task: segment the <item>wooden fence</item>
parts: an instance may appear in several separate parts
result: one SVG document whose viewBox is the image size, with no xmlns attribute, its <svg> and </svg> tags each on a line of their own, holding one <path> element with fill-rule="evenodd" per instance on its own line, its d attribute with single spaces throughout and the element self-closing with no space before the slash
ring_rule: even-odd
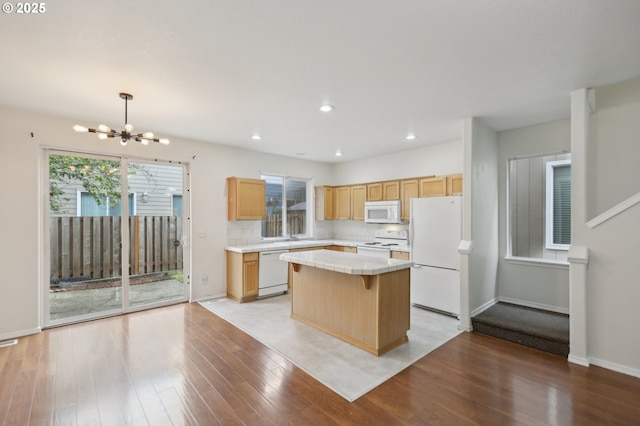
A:
<svg viewBox="0 0 640 426">
<path fill-rule="evenodd" d="M 62 281 L 70 281 L 108 278 L 121 275 L 122 264 L 121 247 L 121 236 L 122 216 L 96 216 L 92 217 L 50 217 L 50 258 L 51 268 L 50 279 L 52 284 Z M 178 216 L 130 216 L 129 221 L 129 242 L 130 252 L 128 265 L 130 275 L 136 275 L 182 269 L 183 262 L 182 245 L 175 246 L 173 242 L 182 240 L 182 218 Z"/>
<path fill-rule="evenodd" d="M 276 213 L 268 215 L 263 225 L 264 227 L 263 237 L 275 237 L 282 236 L 282 215 Z M 295 235 L 305 233 L 306 219 L 306 213 L 289 213 L 287 218 L 288 222 L 288 233 Z"/>
</svg>

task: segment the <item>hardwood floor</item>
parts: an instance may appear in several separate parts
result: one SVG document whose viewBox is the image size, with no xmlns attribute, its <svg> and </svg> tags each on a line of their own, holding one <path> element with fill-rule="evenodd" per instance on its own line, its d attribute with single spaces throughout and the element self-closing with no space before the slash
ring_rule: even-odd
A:
<svg viewBox="0 0 640 426">
<path fill-rule="evenodd" d="M 184 424 L 189 425 L 280 424 L 303 425 L 336 424 L 421 424 L 462 424 L 496 425 L 513 424 L 612 424 L 631 425 L 640 423 L 640 379 L 596 367 L 586 368 L 568 363 L 564 358 L 486 336 L 463 333 L 369 393 L 351 404 L 312 378 L 276 353 L 197 304 L 181 304 L 169 307 L 54 329 L 20 339 L 18 344 L 0 349 L 0 424 L 13 425 L 119 425 L 123 424 L 144 425 Z"/>
</svg>

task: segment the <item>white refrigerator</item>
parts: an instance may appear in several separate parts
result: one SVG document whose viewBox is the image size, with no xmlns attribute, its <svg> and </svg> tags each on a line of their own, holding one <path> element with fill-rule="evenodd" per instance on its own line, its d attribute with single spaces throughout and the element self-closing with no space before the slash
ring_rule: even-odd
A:
<svg viewBox="0 0 640 426">
<path fill-rule="evenodd" d="M 462 234 L 462 196 L 447 196 L 441 197 L 415 198 L 411 200 L 410 229 L 411 259 L 414 263 L 411 269 L 411 284 L 410 299 L 412 304 L 458 317 L 460 310 L 460 256 L 457 250 Z"/>
</svg>

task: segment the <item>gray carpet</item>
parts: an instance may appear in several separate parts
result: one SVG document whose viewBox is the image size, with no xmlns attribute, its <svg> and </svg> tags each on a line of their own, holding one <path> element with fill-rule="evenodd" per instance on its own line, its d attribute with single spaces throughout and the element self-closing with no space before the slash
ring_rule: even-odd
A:
<svg viewBox="0 0 640 426">
<path fill-rule="evenodd" d="M 408 333 L 409 341 L 378 357 L 315 328 L 290 318 L 290 296 L 287 294 L 247 303 L 238 303 L 225 298 L 201 302 L 202 306 L 229 322 L 280 354 L 341 396 L 349 401 L 353 401 L 395 375 L 460 333 L 457 319 L 414 307 L 411 308 L 411 329 Z"/>
<path fill-rule="evenodd" d="M 501 302 L 472 318 L 473 328 L 475 332 L 483 333 L 538 349 L 564 356 L 568 356 L 569 348 L 569 319 L 568 315 Z"/>
</svg>

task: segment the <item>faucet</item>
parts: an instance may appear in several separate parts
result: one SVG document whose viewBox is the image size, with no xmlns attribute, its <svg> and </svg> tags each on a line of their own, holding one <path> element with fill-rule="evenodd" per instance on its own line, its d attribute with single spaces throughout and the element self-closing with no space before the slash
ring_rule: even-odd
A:
<svg viewBox="0 0 640 426">
<path fill-rule="evenodd" d="M 289 241 L 298 241 L 298 238 L 291 233 L 289 233 Z"/>
</svg>

